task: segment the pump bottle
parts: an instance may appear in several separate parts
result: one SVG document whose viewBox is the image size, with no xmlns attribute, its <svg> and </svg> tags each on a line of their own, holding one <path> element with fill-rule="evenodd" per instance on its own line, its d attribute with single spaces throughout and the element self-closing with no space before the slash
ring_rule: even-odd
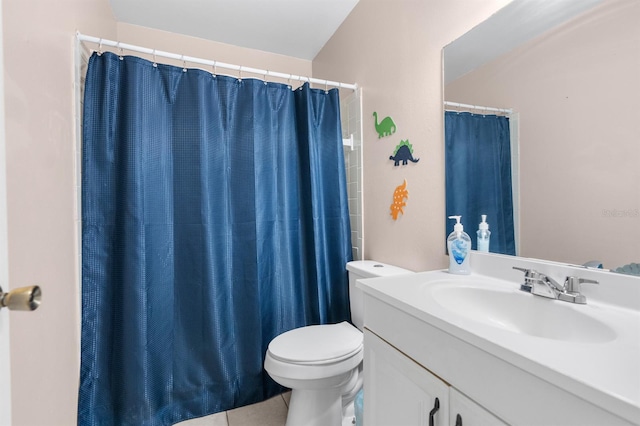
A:
<svg viewBox="0 0 640 426">
<path fill-rule="evenodd" d="M 489 226 L 486 220 L 487 215 L 481 215 L 482 221 L 479 225 L 477 232 L 477 251 L 484 252 L 489 252 L 490 235 Z"/>
<path fill-rule="evenodd" d="M 468 234 L 464 233 L 463 226 L 460 222 L 461 216 L 449 216 L 449 219 L 455 219 L 454 231 L 447 237 L 447 246 L 450 260 L 449 265 L 449 273 L 465 275 L 470 274 L 471 271 L 469 257 L 469 252 L 471 248 L 471 240 Z"/>
</svg>

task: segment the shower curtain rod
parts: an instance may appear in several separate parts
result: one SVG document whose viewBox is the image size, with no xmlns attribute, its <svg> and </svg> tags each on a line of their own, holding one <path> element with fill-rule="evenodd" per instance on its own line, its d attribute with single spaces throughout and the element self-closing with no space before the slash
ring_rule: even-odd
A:
<svg viewBox="0 0 640 426">
<path fill-rule="evenodd" d="M 193 63 L 210 66 L 215 68 L 220 68 L 237 71 L 241 74 L 243 72 L 260 75 L 265 77 L 270 76 L 290 80 L 305 82 L 353 90 L 357 90 L 357 84 L 350 84 L 284 73 L 225 63 L 218 61 L 204 59 L 157 50 L 114 41 L 87 35 L 76 32 L 77 40 L 99 44 L 99 50 L 101 46 L 107 46 L 114 47 L 121 50 L 127 50 L 152 55 L 155 57 L 163 57 L 182 61 L 184 63 Z"/>
<path fill-rule="evenodd" d="M 462 108 L 479 110 L 486 111 L 498 112 L 503 113 L 510 114 L 514 113 L 512 109 L 507 109 L 491 107 L 479 106 L 468 104 L 453 102 L 448 101 L 444 101 L 444 105 L 447 106 L 458 107 Z"/>
</svg>

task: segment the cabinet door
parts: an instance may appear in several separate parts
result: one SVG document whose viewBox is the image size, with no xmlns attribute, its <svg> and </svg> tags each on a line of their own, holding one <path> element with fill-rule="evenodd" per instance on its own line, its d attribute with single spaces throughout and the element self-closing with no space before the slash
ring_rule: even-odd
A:
<svg viewBox="0 0 640 426">
<path fill-rule="evenodd" d="M 449 388 L 450 426 L 508 426 L 503 422 L 485 409 L 452 387 Z"/>
<path fill-rule="evenodd" d="M 417 426 L 430 426 L 430 413 L 434 426 L 445 426 L 449 424 L 448 386 L 442 381 L 408 357 L 365 328 L 364 339 L 364 426 L 402 426 L 406 425 Z"/>
</svg>

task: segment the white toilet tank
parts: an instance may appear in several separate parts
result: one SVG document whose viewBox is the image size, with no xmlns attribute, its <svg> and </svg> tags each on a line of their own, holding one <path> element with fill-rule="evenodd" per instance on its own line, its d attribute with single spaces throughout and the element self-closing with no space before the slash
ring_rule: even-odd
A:
<svg viewBox="0 0 640 426">
<path fill-rule="evenodd" d="M 397 275 L 409 274 L 413 273 L 412 271 L 394 266 L 371 260 L 356 261 L 348 262 L 346 266 L 349 274 L 349 291 L 351 314 L 353 324 L 362 331 L 364 318 L 363 319 L 364 296 L 362 290 L 356 288 L 356 280 L 366 278 L 385 277 Z"/>
</svg>

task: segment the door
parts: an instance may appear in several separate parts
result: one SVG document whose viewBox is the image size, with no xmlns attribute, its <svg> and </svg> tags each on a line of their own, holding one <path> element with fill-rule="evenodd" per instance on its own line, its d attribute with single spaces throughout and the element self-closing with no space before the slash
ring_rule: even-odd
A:
<svg viewBox="0 0 640 426">
<path fill-rule="evenodd" d="M 4 81 L 3 42 L 2 7 L 2 0 L 0 0 L 0 285 L 4 291 L 8 291 L 8 261 L 6 187 L 6 161 L 5 138 Z M 0 425 L 11 425 L 11 419 L 11 399 L 9 353 L 9 316 L 8 309 L 0 309 Z"/>
</svg>

